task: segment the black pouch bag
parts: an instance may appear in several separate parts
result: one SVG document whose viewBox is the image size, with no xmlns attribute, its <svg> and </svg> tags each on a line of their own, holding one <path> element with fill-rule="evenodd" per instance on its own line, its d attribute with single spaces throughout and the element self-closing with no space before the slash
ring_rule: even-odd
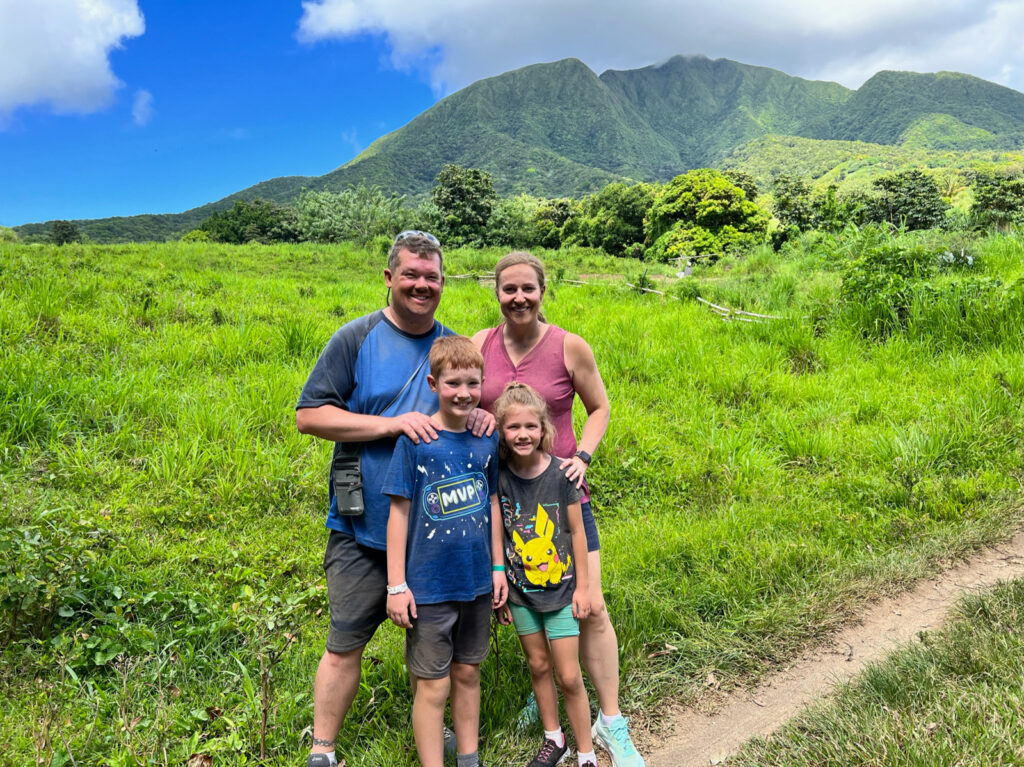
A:
<svg viewBox="0 0 1024 767">
<path fill-rule="evenodd" d="M 355 516 L 364 514 L 363 490 L 360 465 L 361 461 L 360 451 L 357 447 L 352 450 L 341 448 L 337 451 L 333 459 L 332 469 L 333 485 L 337 506 L 337 510 L 340 515 Z"/>
</svg>

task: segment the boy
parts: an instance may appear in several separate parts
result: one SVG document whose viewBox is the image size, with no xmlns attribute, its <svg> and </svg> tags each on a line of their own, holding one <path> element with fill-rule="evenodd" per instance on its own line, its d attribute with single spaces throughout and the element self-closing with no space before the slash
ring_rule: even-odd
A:
<svg viewBox="0 0 1024 767">
<path fill-rule="evenodd" d="M 448 336 L 435 339 L 430 351 L 428 385 L 438 396 L 439 410 L 430 417 L 439 438 L 414 444 L 406 437 L 399 438 L 382 490 L 392 498 L 387 529 L 388 615 L 396 625 L 407 629 L 406 662 L 413 684 L 413 729 L 420 760 L 424 767 L 442 767 L 443 710 L 450 691 L 457 746 L 457 767 L 478 767 L 479 666 L 487 654 L 491 611 L 505 604 L 508 588 L 504 569 L 503 530 L 497 495 L 497 432 L 489 437 L 475 437 L 466 428 L 466 420 L 479 402 L 483 377 L 483 358 L 467 337 Z"/>
</svg>

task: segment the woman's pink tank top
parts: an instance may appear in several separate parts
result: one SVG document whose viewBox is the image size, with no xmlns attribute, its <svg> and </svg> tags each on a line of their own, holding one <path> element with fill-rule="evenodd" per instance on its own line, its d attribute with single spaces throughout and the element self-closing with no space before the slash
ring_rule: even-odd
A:
<svg viewBox="0 0 1024 767">
<path fill-rule="evenodd" d="M 504 323 L 489 331 L 481 349 L 485 366 L 480 407 L 493 413 L 494 403 L 509 382 L 514 381 L 525 383 L 537 390 L 546 401 L 550 417 L 556 431 L 552 454 L 561 458 L 572 457 L 577 449 L 577 441 L 573 430 L 572 409 L 575 392 L 571 376 L 564 363 L 564 343 L 567 331 L 551 324 L 541 339 L 515 366 L 510 358 L 503 340 Z M 585 484 L 583 501 L 590 500 Z"/>
</svg>

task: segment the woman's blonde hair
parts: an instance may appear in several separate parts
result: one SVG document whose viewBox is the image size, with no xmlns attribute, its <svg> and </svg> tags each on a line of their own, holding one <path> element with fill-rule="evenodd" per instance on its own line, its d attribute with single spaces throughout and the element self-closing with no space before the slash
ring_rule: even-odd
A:
<svg viewBox="0 0 1024 767">
<path fill-rule="evenodd" d="M 499 458 L 507 459 L 510 452 L 505 442 L 503 432 L 501 428 L 508 412 L 514 408 L 520 407 L 529 408 L 536 413 L 541 425 L 541 438 L 539 449 L 549 454 L 555 438 L 555 428 L 549 417 L 546 401 L 537 391 L 528 385 L 514 380 L 508 384 L 494 404 L 494 412 L 499 428 Z"/>
<path fill-rule="evenodd" d="M 513 266 L 524 264 L 529 265 L 536 273 L 540 289 L 544 291 L 546 283 L 546 275 L 544 266 L 541 260 L 533 254 L 523 251 L 515 251 L 509 253 L 501 258 L 494 267 L 495 281 L 495 290 L 497 292 L 500 281 L 500 275 L 506 269 Z"/>
</svg>

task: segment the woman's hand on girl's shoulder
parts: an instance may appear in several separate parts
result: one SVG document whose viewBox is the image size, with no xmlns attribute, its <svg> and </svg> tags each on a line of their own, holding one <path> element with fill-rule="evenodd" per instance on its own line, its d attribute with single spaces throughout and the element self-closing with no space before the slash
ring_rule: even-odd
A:
<svg viewBox="0 0 1024 767">
<path fill-rule="evenodd" d="M 574 482 L 577 489 L 581 489 L 583 482 L 585 473 L 589 465 L 578 456 L 573 457 L 562 460 L 559 467 L 564 472 L 566 477 L 570 482 Z"/>
</svg>

